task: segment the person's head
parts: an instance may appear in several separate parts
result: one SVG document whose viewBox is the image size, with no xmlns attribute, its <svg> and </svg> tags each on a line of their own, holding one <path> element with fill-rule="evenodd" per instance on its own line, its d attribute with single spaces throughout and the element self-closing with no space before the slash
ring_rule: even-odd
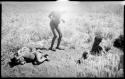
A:
<svg viewBox="0 0 125 79">
<path fill-rule="evenodd" d="M 17 64 L 25 64 L 23 56 L 21 56 L 17 53 L 15 53 L 14 56 L 14 62 Z"/>
<path fill-rule="evenodd" d="M 87 51 L 83 52 L 82 57 L 82 58 L 87 59 L 88 55 L 88 52 Z"/>
<path fill-rule="evenodd" d="M 57 18 L 61 17 L 61 12 L 59 11 L 54 11 L 56 10 L 52 11 L 51 14 L 55 17 L 59 17 Z"/>
<path fill-rule="evenodd" d="M 13 62 L 15 64 L 19 64 L 20 62 L 18 58 L 18 53 L 15 53 L 13 59 L 12 57 L 11 62 Z"/>
</svg>

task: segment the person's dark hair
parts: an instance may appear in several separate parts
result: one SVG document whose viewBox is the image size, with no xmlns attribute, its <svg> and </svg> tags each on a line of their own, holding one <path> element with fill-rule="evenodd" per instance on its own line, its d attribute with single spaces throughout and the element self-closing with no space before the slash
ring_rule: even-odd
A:
<svg viewBox="0 0 125 79">
<path fill-rule="evenodd" d="M 10 67 L 13 67 L 20 64 L 20 61 L 15 58 L 17 57 L 13 57 L 12 60 L 11 58 L 9 63 Z"/>
</svg>

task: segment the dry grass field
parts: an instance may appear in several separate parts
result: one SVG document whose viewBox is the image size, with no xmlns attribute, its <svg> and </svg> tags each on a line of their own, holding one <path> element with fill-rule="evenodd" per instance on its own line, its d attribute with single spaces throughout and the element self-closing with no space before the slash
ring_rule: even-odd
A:
<svg viewBox="0 0 125 79">
<path fill-rule="evenodd" d="M 61 46 L 65 48 L 65 50 L 59 50 L 53 51 L 47 50 L 43 50 L 43 52 L 48 54 L 49 56 L 50 61 L 49 62 L 45 62 L 39 65 L 32 65 L 31 63 L 27 63 L 24 65 L 18 65 L 12 68 L 8 65 L 8 63 L 13 56 L 13 55 L 18 49 L 23 47 L 36 48 L 38 47 L 43 48 L 49 48 L 51 44 L 52 37 L 53 37 L 49 24 L 50 21 L 48 17 L 49 13 L 54 9 L 58 10 L 57 6 L 59 5 L 55 2 L 33 2 L 35 3 L 29 2 L 2 2 L 2 21 L 1 46 L 1 73 L 2 77 L 123 77 L 124 71 L 123 73 L 123 69 L 118 70 L 118 64 L 120 60 L 120 56 L 124 53 L 123 51 L 115 47 L 113 47 L 113 43 L 115 39 L 119 37 L 119 35 L 124 35 L 123 30 L 124 32 L 123 22 L 124 24 L 123 15 L 124 9 L 123 5 L 114 3 L 98 2 L 72 2 L 66 5 L 67 4 L 63 5 L 67 7 L 66 12 L 64 12 L 64 16 L 62 17 L 66 22 L 60 24 L 60 27 L 63 34 L 61 45 Z M 82 63 L 78 65 L 77 61 L 82 55 L 84 51 L 90 51 L 94 40 L 95 34 L 99 34 L 104 37 L 100 45 L 103 47 L 111 47 L 111 48 L 106 54 L 102 54 L 99 56 L 91 55 L 89 52 L 87 60 L 81 59 Z M 62 7 L 59 9 L 63 9 Z M 56 45 L 57 41 L 55 44 Z"/>
</svg>

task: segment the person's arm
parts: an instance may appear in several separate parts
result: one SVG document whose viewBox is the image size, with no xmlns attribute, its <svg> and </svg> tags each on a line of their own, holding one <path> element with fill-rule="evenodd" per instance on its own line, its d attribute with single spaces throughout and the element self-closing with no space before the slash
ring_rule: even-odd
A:
<svg viewBox="0 0 125 79">
<path fill-rule="evenodd" d="M 24 56 L 24 53 L 20 50 L 19 50 L 16 56 L 17 59 L 19 59 Z"/>
<path fill-rule="evenodd" d="M 50 13 L 48 17 L 51 19 L 51 15 Z"/>
<path fill-rule="evenodd" d="M 52 19 L 53 15 L 52 17 L 53 13 L 54 12 L 51 12 L 48 17 L 51 19 Z"/>
<path fill-rule="evenodd" d="M 18 55 L 20 56 L 15 56 L 17 60 L 21 58 L 22 57 L 24 56 L 22 55 Z"/>
<path fill-rule="evenodd" d="M 65 23 L 65 20 L 63 19 L 60 20 L 64 23 Z"/>
</svg>

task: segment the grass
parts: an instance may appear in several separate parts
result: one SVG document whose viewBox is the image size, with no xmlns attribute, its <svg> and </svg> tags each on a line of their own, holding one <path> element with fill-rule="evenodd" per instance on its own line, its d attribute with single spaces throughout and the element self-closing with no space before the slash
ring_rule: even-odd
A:
<svg viewBox="0 0 125 79">
<path fill-rule="evenodd" d="M 22 10 L 23 8 L 20 7 L 15 8 L 11 6 L 10 7 L 4 4 L 3 3 L 2 12 L 2 28 L 1 51 L 2 73 L 2 77 L 48 77 L 100 77 L 123 77 L 123 72 L 122 70 L 118 71 L 117 69 L 120 56 L 123 52 L 113 47 L 112 46 L 114 39 L 118 37 L 121 34 L 123 34 L 123 6 L 119 5 L 108 5 L 104 4 L 103 6 L 100 5 L 95 7 L 91 6 L 86 7 L 86 11 L 84 14 L 74 15 L 74 18 L 72 15 L 67 17 L 69 19 L 66 19 L 66 23 L 61 23 L 60 26 L 63 36 L 62 40 L 61 45 L 67 48 L 66 50 L 62 51 L 53 52 L 49 51 L 45 51 L 45 53 L 48 53 L 52 61 L 44 63 L 38 66 L 34 66 L 30 64 L 20 65 L 16 67 L 12 68 L 10 68 L 7 64 L 12 55 L 16 52 L 21 48 L 25 46 L 33 48 L 38 47 L 42 47 L 49 48 L 53 36 L 49 25 L 49 20 L 47 17 L 47 10 L 45 13 L 41 11 L 37 12 L 31 9 L 30 10 L 24 8 L 24 13 Z M 83 51 L 86 51 L 91 49 L 94 39 L 95 35 L 99 35 L 104 38 L 102 44 L 101 42 L 102 47 L 111 47 L 112 49 L 105 54 L 100 56 L 93 56 L 89 54 L 89 58 L 85 60 L 82 60 L 82 64 L 78 65 L 75 61 L 79 59 L 82 55 Z M 20 8 L 21 11 L 18 11 L 19 9 Z"/>
</svg>

